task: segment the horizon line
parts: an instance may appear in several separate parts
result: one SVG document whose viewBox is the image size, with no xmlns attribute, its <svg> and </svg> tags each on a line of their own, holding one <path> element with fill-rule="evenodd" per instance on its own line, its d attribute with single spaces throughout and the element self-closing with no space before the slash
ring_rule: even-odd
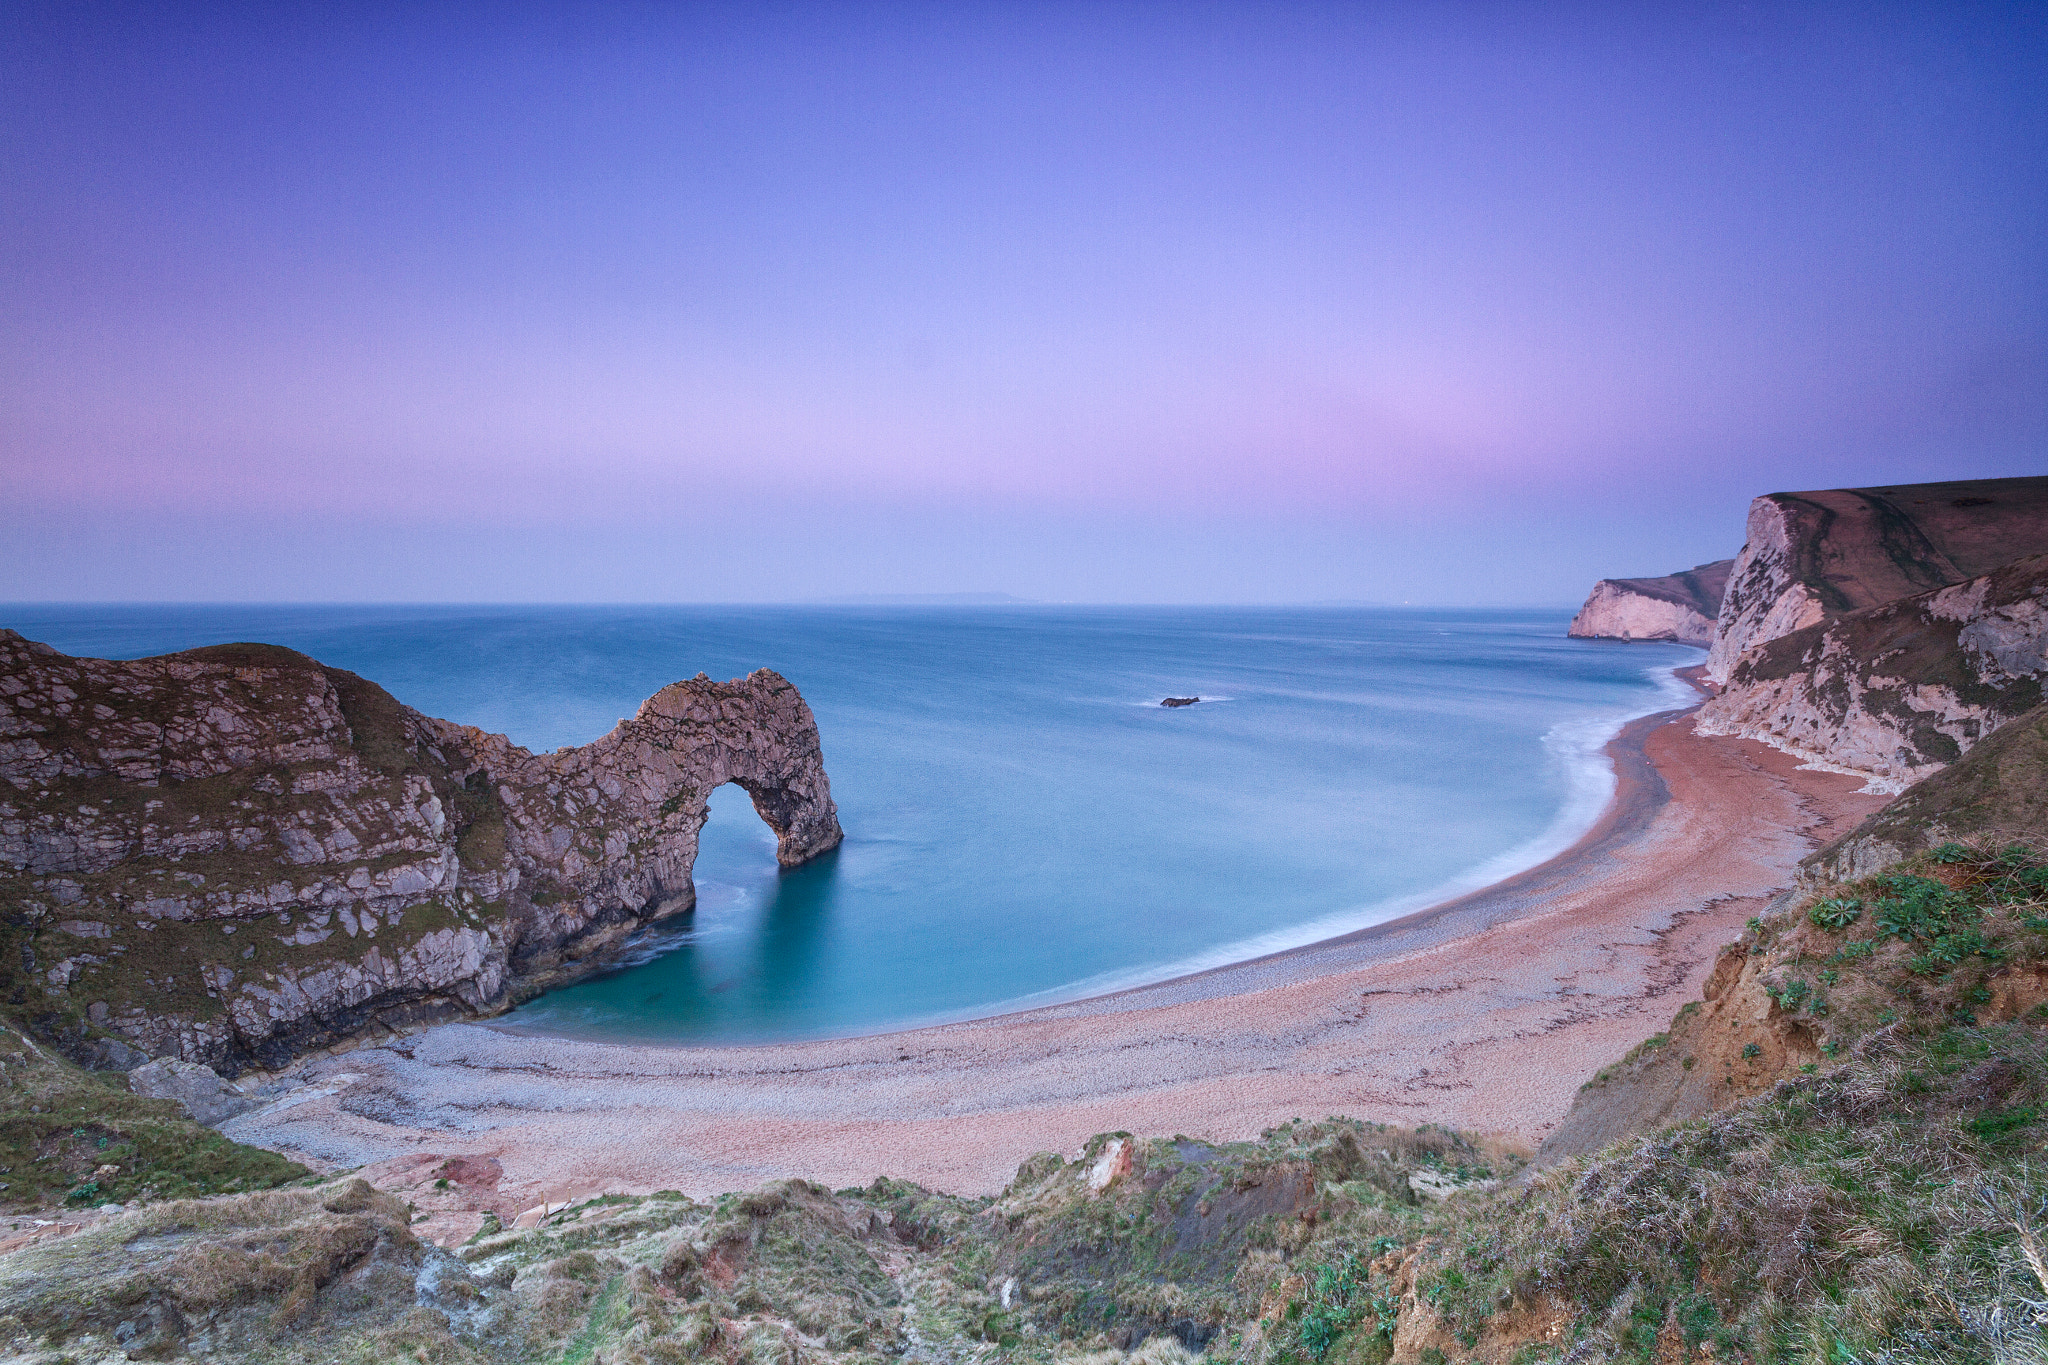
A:
<svg viewBox="0 0 2048 1365">
<path fill-rule="evenodd" d="M 399 607 L 436 608 L 461 607 L 661 608 L 704 607 L 803 607 L 849 609 L 893 607 L 924 609 L 1002 609 L 1050 607 L 1293 608 L 1401 610 L 1578 610 L 1580 603 L 1393 601 L 1357 598 L 1213 600 L 1191 601 L 1139 600 L 1036 599 L 1007 596 L 994 600 L 983 594 L 877 594 L 827 598 L 726 599 L 301 599 L 158 598 L 0 599 L 0 611 L 15 609 L 103 607 Z"/>
</svg>

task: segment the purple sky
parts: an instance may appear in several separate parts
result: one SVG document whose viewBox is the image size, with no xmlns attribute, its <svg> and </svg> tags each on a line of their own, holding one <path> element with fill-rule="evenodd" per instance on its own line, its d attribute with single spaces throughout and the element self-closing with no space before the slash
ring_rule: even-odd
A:
<svg viewBox="0 0 2048 1365">
<path fill-rule="evenodd" d="M 759 600 L 988 589 L 1053 600 L 1571 603 L 1596 576 L 1659 573 L 1736 551 L 1748 498 L 1775 489 L 2048 471 L 2048 6 L 1057 4 L 923 4 L 269 6 L 9 5 L 0 50 L 0 484 L 0 599 Z"/>
</svg>

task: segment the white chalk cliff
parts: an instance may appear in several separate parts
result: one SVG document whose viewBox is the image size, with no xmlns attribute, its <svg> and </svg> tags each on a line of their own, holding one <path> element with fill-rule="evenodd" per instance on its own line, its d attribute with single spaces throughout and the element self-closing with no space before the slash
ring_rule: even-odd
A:
<svg viewBox="0 0 2048 1365">
<path fill-rule="evenodd" d="M 1752 501 L 1743 545 L 1728 578 L 1705 671 L 1713 682 L 1727 683 L 1744 653 L 1777 638 L 1836 617 L 1987 574 L 2021 556 L 2048 552 L 2048 478 L 2030 477 L 1767 494 Z"/>
<path fill-rule="evenodd" d="M 1813 625 L 1753 647 L 1738 659 L 1726 689 L 1703 706 L 1696 722 L 1699 732 L 1761 739 L 1822 767 L 1866 776 L 1869 790 L 1895 792 L 1944 768 L 2001 726 L 2040 705 L 2048 652 L 2048 554 L 2021 558 L 1996 572 Z"/>
<path fill-rule="evenodd" d="M 1648 578 L 1599 580 L 1569 626 L 1568 635 L 1578 638 L 1605 638 L 1629 641 L 1672 641 L 1705 646 L 1711 640 L 1723 593 L 1733 560 L 1721 560 L 1670 575 Z"/>
</svg>

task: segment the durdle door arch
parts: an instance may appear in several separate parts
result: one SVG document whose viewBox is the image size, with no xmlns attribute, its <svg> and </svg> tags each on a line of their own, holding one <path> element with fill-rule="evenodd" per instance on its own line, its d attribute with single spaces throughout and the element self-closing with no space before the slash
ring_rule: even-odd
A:
<svg viewBox="0 0 2048 1365">
<path fill-rule="evenodd" d="M 487 1013 L 591 969 L 647 922 L 694 905 L 691 874 L 712 788 L 737 783 L 778 838 L 778 863 L 794 868 L 842 842 L 813 713 L 792 684 L 768 669 L 724 683 L 701 675 L 666 687 L 596 742 L 537 755 L 498 735 L 420 714 L 368 680 L 281 647 L 238 643 L 125 662 L 73 657 L 0 629 L 0 716 L 11 729 L 0 763 L 0 897 L 16 910 L 29 977 L 62 1021 L 60 1046 L 86 1064 L 130 1066 L 152 1055 L 208 1063 L 232 1075 L 256 1065 L 271 1069 L 363 1030 Z"/>
</svg>

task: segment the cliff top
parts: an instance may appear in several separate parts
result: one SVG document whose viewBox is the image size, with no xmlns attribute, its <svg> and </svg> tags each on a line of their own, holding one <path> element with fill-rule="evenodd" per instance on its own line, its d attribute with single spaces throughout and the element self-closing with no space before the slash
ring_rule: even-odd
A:
<svg viewBox="0 0 2048 1365">
<path fill-rule="evenodd" d="M 1803 531 L 1798 576 L 1814 588 L 1830 612 L 1857 610 L 1987 573 L 2023 555 L 2048 551 L 2048 478 L 2039 476 L 1773 493 L 1768 494 Z"/>
<path fill-rule="evenodd" d="M 1710 619 L 1717 613 L 1734 560 L 1730 558 L 1708 563 L 1667 575 L 1639 578 L 1615 578 L 1600 580 L 1636 594 L 1690 607 Z"/>
</svg>

